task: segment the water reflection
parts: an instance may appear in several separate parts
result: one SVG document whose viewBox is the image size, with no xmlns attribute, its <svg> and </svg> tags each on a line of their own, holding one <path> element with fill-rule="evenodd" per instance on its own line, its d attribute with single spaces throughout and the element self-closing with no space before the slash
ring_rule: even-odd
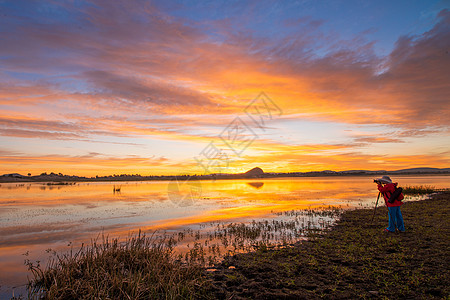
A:
<svg viewBox="0 0 450 300">
<path fill-rule="evenodd" d="M 264 183 L 265 182 L 247 182 L 248 185 L 257 189 L 259 189 L 263 187 Z"/>
<path fill-rule="evenodd" d="M 119 182 L 78 183 L 71 185 L 60 185 L 56 186 L 40 183 L 12 184 L 1 184 L 0 189 L 0 271 L 0 299 L 10 295 L 10 287 L 26 281 L 27 270 L 23 263 L 24 253 L 28 253 L 26 258 L 32 260 L 45 260 L 45 249 L 67 250 L 74 245 L 89 241 L 100 233 L 112 236 L 126 236 L 141 229 L 145 232 L 151 232 L 155 230 L 170 232 L 182 231 L 188 228 L 205 231 L 215 227 L 220 223 L 224 226 L 233 223 L 250 224 L 267 220 L 292 221 L 285 212 L 317 208 L 324 205 L 340 206 L 345 208 L 374 206 L 378 192 L 370 177 L 329 177 L 327 178 L 280 178 L 255 181 L 241 180 L 229 180 L 201 181 L 202 195 L 191 199 L 188 206 L 182 206 L 168 197 L 168 182 Z M 403 185 L 432 185 L 438 188 L 449 188 L 449 176 L 401 176 L 393 179 Z M 299 229 L 300 224 L 314 221 L 299 219 L 295 229 Z M 177 193 L 184 192 L 177 184 Z"/>
</svg>

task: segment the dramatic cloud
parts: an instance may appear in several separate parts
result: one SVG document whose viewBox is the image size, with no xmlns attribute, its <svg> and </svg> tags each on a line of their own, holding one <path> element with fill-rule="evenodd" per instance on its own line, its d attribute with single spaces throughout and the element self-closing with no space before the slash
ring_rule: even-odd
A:
<svg viewBox="0 0 450 300">
<path fill-rule="evenodd" d="M 150 137 L 153 145 L 159 140 L 175 140 L 187 143 L 206 144 L 220 133 L 234 117 L 245 114 L 244 107 L 263 90 L 282 108 L 283 118 L 294 129 L 296 122 L 324 122 L 354 126 L 373 126 L 373 130 L 331 141 L 324 141 L 318 146 L 341 154 L 365 152 L 364 147 L 371 145 L 396 144 L 399 148 L 409 138 L 448 137 L 450 114 L 450 84 L 447 73 L 450 68 L 450 12 L 444 8 L 427 31 L 399 36 L 389 55 L 381 55 L 375 51 L 377 41 L 369 37 L 377 29 L 355 31 L 349 38 L 329 29 L 327 20 L 316 16 L 290 14 L 274 20 L 269 19 L 285 9 L 288 13 L 293 4 L 278 4 L 262 1 L 257 5 L 241 3 L 233 7 L 224 3 L 188 5 L 141 1 L 19 2 L 15 5 L 3 5 L 3 17 L 0 21 L 1 42 L 0 47 L 0 133 L 13 149 L 14 138 L 23 141 L 27 139 L 87 141 L 133 146 L 140 143 L 137 138 Z M 263 159 L 274 151 L 302 152 L 312 144 L 298 140 L 293 144 L 280 138 L 275 125 L 258 135 L 259 143 L 253 145 Z M 384 136 L 380 136 L 376 126 L 384 126 Z M 192 157 L 202 147 L 189 148 Z M 219 9 L 220 14 L 207 15 Z M 110 139 L 100 142 L 99 137 Z"/>
</svg>

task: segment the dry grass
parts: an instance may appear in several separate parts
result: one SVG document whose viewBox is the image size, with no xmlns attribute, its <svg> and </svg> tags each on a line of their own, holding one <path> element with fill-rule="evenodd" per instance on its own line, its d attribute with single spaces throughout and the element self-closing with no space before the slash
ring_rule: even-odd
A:
<svg viewBox="0 0 450 300">
<path fill-rule="evenodd" d="M 124 242 L 120 242 L 116 239 L 103 238 L 101 243 L 94 242 L 89 246 L 84 246 L 78 251 L 54 257 L 44 270 L 39 264 L 28 263 L 33 276 L 29 283 L 29 298 L 34 299 L 142 299 L 191 299 L 195 294 L 196 298 L 201 297 L 205 284 L 202 266 L 194 261 L 181 261 L 173 252 L 173 241 L 159 240 L 148 237 L 139 233 L 139 235 L 128 239 Z"/>
<path fill-rule="evenodd" d="M 419 195 L 430 194 L 436 191 L 435 187 L 434 186 L 424 185 L 418 185 L 416 186 L 405 186 L 403 189 L 403 193 L 406 195 Z"/>
</svg>

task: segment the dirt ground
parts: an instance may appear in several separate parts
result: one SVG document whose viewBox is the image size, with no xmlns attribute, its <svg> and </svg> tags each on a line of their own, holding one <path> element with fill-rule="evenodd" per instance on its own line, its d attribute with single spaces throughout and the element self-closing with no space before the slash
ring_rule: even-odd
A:
<svg viewBox="0 0 450 300">
<path fill-rule="evenodd" d="M 450 191 L 433 195 L 428 201 L 406 202 L 401 208 L 405 222 L 406 233 L 386 233 L 382 231 L 387 225 L 387 211 L 385 207 L 378 207 L 373 223 L 371 219 L 373 210 L 364 209 L 345 212 L 338 224 L 328 231 L 320 234 L 312 234 L 309 241 L 298 243 L 291 247 L 277 250 L 261 249 L 255 252 L 235 255 L 227 258 L 217 267 L 217 271 L 207 272 L 207 277 L 211 287 L 208 293 L 215 298 L 224 299 L 316 299 L 321 298 L 334 299 L 353 298 L 424 299 L 450 299 L 450 274 L 449 270 L 450 244 Z"/>
</svg>

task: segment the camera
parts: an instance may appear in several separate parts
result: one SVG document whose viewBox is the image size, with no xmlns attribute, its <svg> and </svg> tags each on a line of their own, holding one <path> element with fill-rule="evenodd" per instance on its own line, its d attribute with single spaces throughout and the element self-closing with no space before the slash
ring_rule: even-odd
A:
<svg viewBox="0 0 450 300">
<path fill-rule="evenodd" d="M 375 179 L 374 178 L 373 182 L 379 184 L 381 183 L 379 180 Z"/>
</svg>

